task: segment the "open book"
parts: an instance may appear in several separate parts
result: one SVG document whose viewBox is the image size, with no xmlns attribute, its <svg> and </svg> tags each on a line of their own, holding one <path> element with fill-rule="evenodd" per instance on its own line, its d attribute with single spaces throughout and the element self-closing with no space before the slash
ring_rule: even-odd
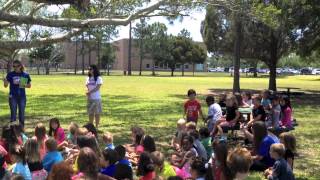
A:
<svg viewBox="0 0 320 180">
<path fill-rule="evenodd" d="M 28 78 L 22 77 L 20 77 L 19 89 L 20 88 L 25 88 L 28 83 Z"/>
</svg>

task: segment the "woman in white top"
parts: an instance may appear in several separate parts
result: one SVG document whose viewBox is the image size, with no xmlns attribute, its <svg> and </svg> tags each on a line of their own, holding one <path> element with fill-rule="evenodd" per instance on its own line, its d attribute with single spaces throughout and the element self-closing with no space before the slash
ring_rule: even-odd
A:
<svg viewBox="0 0 320 180">
<path fill-rule="evenodd" d="M 95 124 L 97 129 L 98 128 L 100 120 L 100 114 L 102 113 L 101 96 L 100 92 L 100 88 L 103 83 L 100 73 L 96 65 L 90 65 L 89 70 L 88 77 L 86 81 L 87 92 L 86 93 L 88 102 L 87 105 L 87 110 L 89 117 L 89 122 L 93 124 L 94 118 L 95 120 Z"/>
</svg>

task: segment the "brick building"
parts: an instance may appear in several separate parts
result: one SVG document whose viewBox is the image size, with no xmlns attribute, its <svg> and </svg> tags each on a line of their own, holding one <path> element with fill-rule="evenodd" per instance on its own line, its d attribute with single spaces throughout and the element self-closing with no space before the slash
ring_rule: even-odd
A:
<svg viewBox="0 0 320 180">
<path fill-rule="evenodd" d="M 75 42 L 63 42 L 62 45 L 65 52 L 65 61 L 61 63 L 60 68 L 67 69 L 74 69 L 77 64 L 77 66 L 78 70 L 81 70 L 83 62 L 85 69 L 91 64 L 98 64 L 97 58 L 98 58 L 96 49 L 93 42 L 90 46 L 93 47 L 91 51 L 88 50 L 87 41 L 83 49 L 81 41 L 77 43 Z M 111 69 L 114 70 L 126 71 L 128 67 L 128 55 L 129 39 L 120 39 L 112 43 L 115 48 L 116 54 L 116 58 L 114 63 Z M 135 40 L 133 40 L 132 46 L 131 63 L 132 67 L 132 71 L 138 71 L 140 66 L 139 48 L 135 46 Z M 142 62 L 142 70 L 147 71 L 152 69 L 152 59 L 147 53 Z M 171 71 L 166 64 L 161 63 L 154 66 L 157 71 Z M 195 71 L 207 71 L 206 65 L 200 64 L 195 64 Z M 192 71 L 192 65 L 188 64 L 185 64 L 185 71 Z M 28 65 L 27 58 L 20 57 L 24 60 L 24 64 Z M 181 70 L 181 65 L 177 64 L 176 71 Z M 82 52 L 84 52 L 84 60 L 82 63 Z M 77 63 L 76 62 L 76 53 L 77 55 Z M 203 42 L 200 44 L 204 46 Z M 100 52 L 100 53 L 102 57 L 102 52 Z"/>
</svg>

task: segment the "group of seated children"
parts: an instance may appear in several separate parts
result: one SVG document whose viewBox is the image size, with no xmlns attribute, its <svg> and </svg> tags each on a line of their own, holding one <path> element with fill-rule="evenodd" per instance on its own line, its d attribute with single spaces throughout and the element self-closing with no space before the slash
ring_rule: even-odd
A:
<svg viewBox="0 0 320 180">
<path fill-rule="evenodd" d="M 291 179 L 289 177 L 293 177 L 292 171 L 295 148 L 295 139 L 293 135 L 286 132 L 293 129 L 292 122 L 292 111 L 290 99 L 286 97 L 280 97 L 265 90 L 258 96 L 253 96 L 249 93 L 243 93 L 242 95 L 238 93 L 232 94 L 224 94 L 220 96 L 220 101 L 216 104 L 214 96 L 210 95 L 206 97 L 206 102 L 208 106 L 208 116 L 204 117 L 202 112 L 200 103 L 196 98 L 196 92 L 191 89 L 187 94 L 189 99 L 185 102 L 184 107 L 186 119 L 186 128 L 188 132 L 190 126 L 194 130 L 198 122 L 198 114 L 202 115 L 209 133 L 204 133 L 205 132 L 202 128 L 200 131 L 203 135 L 207 134 L 207 136 L 199 136 L 204 139 L 203 144 L 206 148 L 207 137 L 211 137 L 213 143 L 215 138 L 223 141 L 227 141 L 225 134 L 228 130 L 232 130 L 237 124 L 242 132 L 243 132 L 246 143 L 252 143 L 253 148 L 251 152 L 253 161 L 250 170 L 266 171 L 265 175 L 270 179 L 275 178 L 276 173 L 278 177 L 286 177 L 285 179 Z M 287 161 L 290 167 L 285 175 L 277 173 L 279 167 L 269 168 L 273 166 L 281 166 L 279 164 L 285 169 L 280 162 L 282 157 Z M 183 120 L 179 120 L 176 138 L 177 140 L 173 141 L 173 147 L 177 148 L 182 146 L 182 144 L 177 144 L 181 138 L 182 126 Z M 251 116 L 249 121 L 245 121 L 238 108 L 251 108 L 252 110 Z M 276 146 L 278 150 L 271 151 L 270 149 L 273 144 L 279 144 L 279 137 L 283 146 Z M 284 153 L 280 153 L 279 147 L 284 147 Z M 196 153 L 193 154 L 199 155 L 199 149 Z M 292 176 L 289 175 L 291 170 Z M 278 153 L 278 157 L 274 155 Z M 194 143 L 193 147 L 196 147 Z M 278 162 L 275 164 L 275 160 Z M 191 114 L 192 118 L 189 117 Z"/>
<path fill-rule="evenodd" d="M 208 106 L 208 116 L 204 117 L 201 107 L 201 103 L 196 98 L 196 90 L 190 89 L 187 94 L 189 99 L 184 104 L 184 118 L 189 122 L 198 122 L 198 116 L 201 115 L 209 130 L 211 135 L 222 134 L 225 129 L 231 128 L 241 124 L 249 128 L 251 128 L 254 122 L 263 121 L 270 131 L 278 135 L 282 132 L 292 130 L 293 128 L 293 124 L 292 109 L 290 100 L 287 96 L 281 97 L 274 93 L 273 94 L 267 90 L 262 91 L 261 95 L 253 96 L 248 92 L 231 94 L 223 94 L 221 95 L 218 103 L 215 103 L 215 99 L 213 95 L 208 95 L 206 98 L 206 103 Z M 243 115 L 239 112 L 239 108 L 251 108 L 252 110 L 251 117 L 247 118 L 243 118 L 248 114 Z M 251 119 L 245 123 L 244 119 Z"/>
<path fill-rule="evenodd" d="M 281 133 L 279 138 L 270 132 L 270 128 L 290 126 L 291 112 L 290 100 L 284 98 L 279 102 L 279 98 L 275 97 L 270 100 L 267 96 L 251 98 L 251 94 L 245 93 L 241 96 L 229 94 L 221 96 L 220 102 L 216 104 L 214 96 L 208 96 L 205 101 L 209 107 L 208 116 L 205 117 L 201 110 L 201 106 L 193 89 L 188 91 L 189 100 L 184 104 L 186 120 L 181 118 L 177 123 L 177 130 L 171 142 L 171 150 L 163 151 L 156 145 L 156 138 L 146 133 L 143 128 L 136 126 L 131 127 L 131 137 L 132 143 L 114 145 L 113 136 L 110 132 L 104 132 L 100 141 L 94 124 L 89 123 L 81 127 L 75 123 L 71 122 L 66 134 L 58 119 L 54 118 L 49 121 L 49 129 L 42 122 L 35 125 L 33 136 L 28 138 L 20 125 L 14 124 L 7 125 L 3 127 L 0 143 L 0 179 L 50 180 L 63 179 L 79 180 L 84 179 L 92 180 L 101 179 L 113 180 L 136 179 L 144 180 L 163 179 L 191 179 L 196 180 L 213 179 L 217 180 L 222 179 L 244 179 L 250 170 L 264 171 L 264 175 L 269 179 L 294 179 L 292 171 L 294 162 L 295 144 L 295 137 L 287 132 Z M 230 147 L 227 140 L 220 135 L 224 133 L 225 127 L 231 127 L 238 123 L 241 118 L 238 107 L 248 107 L 253 106 L 253 117 L 241 130 L 248 141 L 252 143 L 254 149 L 248 149 L 240 146 Z M 207 124 L 205 127 L 197 128 L 199 112 Z M 98 145 L 102 139 L 103 149 Z M 267 124 L 269 116 L 271 123 Z M 273 122 L 276 118 L 278 122 Z"/>
</svg>

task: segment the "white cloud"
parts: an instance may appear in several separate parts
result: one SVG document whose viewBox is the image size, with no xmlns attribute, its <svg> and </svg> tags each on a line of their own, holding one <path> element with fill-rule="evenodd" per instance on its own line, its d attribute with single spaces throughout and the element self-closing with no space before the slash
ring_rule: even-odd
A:
<svg viewBox="0 0 320 180">
<path fill-rule="evenodd" d="M 162 17 L 154 17 L 149 20 L 148 23 L 151 24 L 155 22 L 159 22 L 164 23 L 167 25 L 169 35 L 170 34 L 177 35 L 181 30 L 185 28 L 186 29 L 190 32 L 191 36 L 194 41 L 198 41 L 203 42 L 202 37 L 200 32 L 201 22 L 205 17 L 205 11 L 202 12 L 193 12 L 189 15 L 191 16 L 184 17 L 182 22 L 178 21 L 180 20 L 176 20 L 175 19 L 174 24 L 170 24 L 166 18 Z M 114 40 L 116 40 L 129 37 L 129 25 L 127 26 L 123 26 L 119 27 L 119 36 Z M 131 25 L 134 27 L 136 22 L 140 22 L 137 20 Z"/>
</svg>

